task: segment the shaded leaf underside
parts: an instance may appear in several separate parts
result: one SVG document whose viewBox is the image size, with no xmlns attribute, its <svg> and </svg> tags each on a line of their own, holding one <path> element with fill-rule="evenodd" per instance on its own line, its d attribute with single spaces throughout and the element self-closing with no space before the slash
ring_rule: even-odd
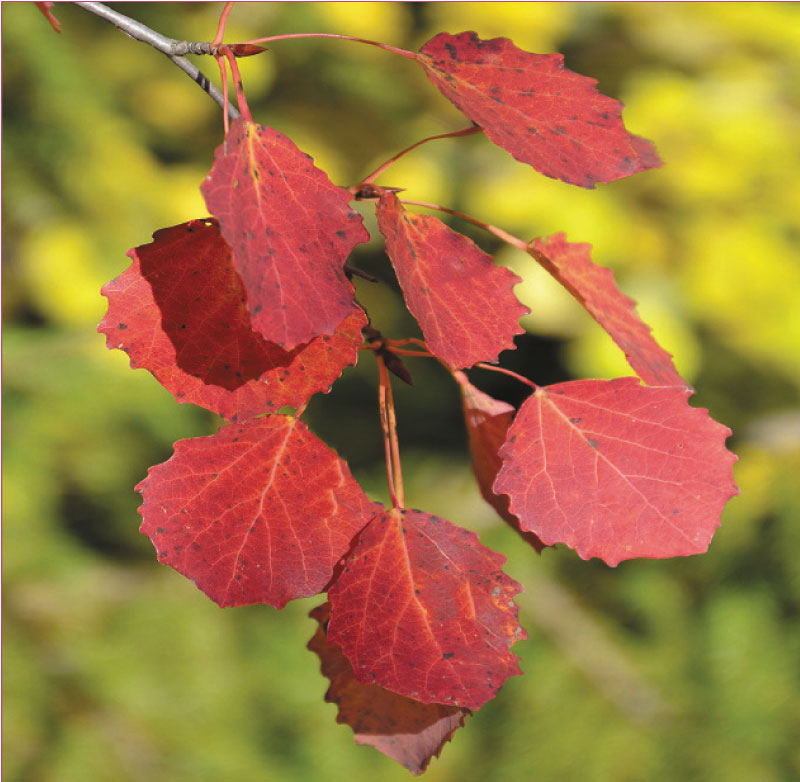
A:
<svg viewBox="0 0 800 782">
<path fill-rule="evenodd" d="M 504 520 L 539 552 L 545 547 L 534 533 L 522 530 L 519 520 L 509 511 L 509 497 L 504 494 L 495 494 L 492 487 L 502 464 L 499 451 L 506 439 L 514 414 L 514 407 L 504 402 L 494 399 L 471 384 L 463 372 L 454 372 L 453 376 L 459 384 L 462 394 L 463 409 L 474 473 L 483 498 L 493 507 L 500 517 Z"/>
<path fill-rule="evenodd" d="M 362 684 L 355 679 L 352 668 L 339 646 L 330 643 L 327 638 L 327 625 L 330 613 L 330 605 L 325 603 L 312 610 L 310 616 L 319 622 L 319 626 L 307 647 L 320 657 L 322 673 L 331 683 L 324 700 L 338 705 L 337 722 L 351 726 L 356 744 L 369 745 L 401 764 L 415 775 L 422 774 L 433 756 L 438 756 L 445 743 L 450 740 L 456 729 L 462 727 L 469 710 L 440 704 L 424 704 L 372 684 Z"/>
<path fill-rule="evenodd" d="M 300 407 L 315 393 L 327 391 L 345 367 L 356 363 L 366 317 L 361 309 L 346 319 L 332 337 L 319 337 L 291 351 L 269 342 L 252 329 L 241 280 L 232 264 L 230 251 L 214 221 L 196 220 L 156 232 L 152 243 L 131 250 L 132 266 L 101 290 L 109 301 L 108 312 L 97 330 L 106 334 L 108 347 L 126 351 L 133 367 L 147 368 L 178 401 L 195 403 L 232 421 L 239 421 L 286 406 Z"/>
</svg>

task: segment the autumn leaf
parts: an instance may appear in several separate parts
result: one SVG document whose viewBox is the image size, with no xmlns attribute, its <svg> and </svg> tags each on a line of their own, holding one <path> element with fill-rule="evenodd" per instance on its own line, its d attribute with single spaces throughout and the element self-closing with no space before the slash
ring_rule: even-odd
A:
<svg viewBox="0 0 800 782">
<path fill-rule="evenodd" d="M 338 704 L 337 722 L 351 726 L 356 744 L 371 746 L 390 758 L 400 763 L 414 775 L 423 773 L 432 757 L 439 755 L 444 745 L 470 714 L 468 709 L 438 704 L 424 704 L 372 684 L 362 684 L 355 679 L 352 668 L 339 647 L 327 639 L 327 628 L 330 612 L 330 603 L 324 603 L 311 611 L 310 616 L 319 622 L 319 627 L 307 647 L 320 657 L 322 674 L 332 682 L 325 696 L 326 702 Z"/>
<path fill-rule="evenodd" d="M 331 643 L 339 645 L 352 666 L 357 681 L 376 685 L 424 703 L 438 703 L 476 710 L 493 697 L 508 677 L 520 674 L 517 659 L 509 647 L 526 636 L 518 622 L 514 597 L 522 588 L 500 570 L 505 558 L 480 544 L 476 535 L 428 513 L 394 508 L 378 516 L 364 529 L 328 594 L 332 612 L 327 634 Z"/>
<path fill-rule="evenodd" d="M 509 511 L 509 497 L 504 494 L 495 494 L 492 488 L 502 463 L 499 453 L 500 448 L 505 442 L 515 409 L 511 405 L 495 399 L 480 390 L 470 383 L 463 372 L 457 371 L 452 374 L 461 389 L 464 415 L 468 436 L 473 468 L 479 488 L 483 497 L 508 524 L 539 552 L 545 547 L 535 534 L 522 530 L 519 519 Z"/>
<path fill-rule="evenodd" d="M 355 535 L 382 507 L 370 501 L 353 479 L 345 462 L 308 430 L 302 422 L 292 416 L 272 415 L 240 425 L 226 425 L 215 435 L 175 442 L 174 455 L 167 461 L 152 468 L 135 489 L 143 495 L 141 532 L 149 536 L 161 561 L 188 577 L 220 607 L 265 603 L 280 609 L 290 600 L 323 592 L 333 574 L 334 566 L 348 550 Z"/>
<path fill-rule="evenodd" d="M 592 380 L 573 381 L 540 388 L 524 402 L 509 430 L 508 441 L 499 452 L 504 464 L 492 489 L 510 495 L 510 511 L 519 518 L 522 528 L 533 532 L 546 544 L 565 543 L 585 559 L 597 556 L 613 567 L 625 559 L 682 556 L 705 552 L 718 525 L 723 505 L 739 491 L 733 483 L 732 466 L 737 457 L 724 448 L 730 430 L 709 418 L 707 411 L 688 405 L 690 390 L 680 387 L 646 387 L 633 378 L 622 378 L 610 381 Z"/>
<path fill-rule="evenodd" d="M 221 232 L 232 249 L 234 266 L 242 277 L 254 329 L 266 339 L 289 350 L 320 335 L 332 335 L 338 327 L 357 307 L 353 300 L 354 289 L 344 273 L 343 264 L 355 245 L 369 240 L 360 215 L 349 207 L 350 193 L 332 184 L 325 173 L 313 165 L 312 158 L 299 150 L 289 138 L 270 128 L 238 118 L 233 122 L 223 144 L 216 150 L 213 168 L 201 187 L 209 211 L 219 220 Z"/>
<path fill-rule="evenodd" d="M 630 365 L 647 385 L 682 386 L 687 385 L 675 369 L 670 354 L 660 347 L 651 334 L 651 330 L 637 315 L 635 302 L 623 294 L 618 288 L 612 271 L 594 263 L 590 258 L 591 245 L 583 243 L 568 243 L 563 232 L 543 240 L 538 238 L 529 244 L 529 252 L 549 273 L 569 291 L 607 332 L 623 351 Z"/>
<path fill-rule="evenodd" d="M 241 279 L 233 267 L 230 250 L 213 220 L 196 220 L 156 232 L 153 242 L 130 250 L 132 264 L 124 273 L 101 289 L 110 302 L 107 313 L 97 330 L 106 334 L 108 347 L 122 349 L 130 356 L 131 366 L 147 368 L 178 401 L 195 403 L 232 421 L 239 421 L 286 406 L 300 407 L 316 392 L 328 391 L 345 366 L 356 364 L 366 318 L 361 309 L 349 316 L 332 337 L 319 337 L 289 352 L 252 330 Z"/>
<path fill-rule="evenodd" d="M 547 176 L 590 189 L 597 183 L 610 182 L 662 164 L 651 142 L 626 131 L 621 116 L 623 104 L 596 91 L 597 81 L 565 69 L 562 54 L 532 54 L 519 49 L 507 38 L 482 40 L 472 31 L 455 35 L 441 33 L 424 45 L 417 57 L 432 83 L 467 117 L 482 128 L 490 140 Z"/>
<path fill-rule="evenodd" d="M 468 238 L 454 231 L 435 217 L 411 213 L 405 210 L 394 193 L 386 192 L 377 205 L 378 225 L 386 241 L 386 249 L 394 267 L 409 310 L 417 320 L 429 349 L 432 353 L 453 368 L 469 367 L 480 361 L 496 361 L 500 352 L 514 347 L 513 336 L 523 332 L 518 320 L 529 311 L 516 298 L 512 288 L 522 280 L 508 269 L 495 266 L 491 258 Z"/>
</svg>

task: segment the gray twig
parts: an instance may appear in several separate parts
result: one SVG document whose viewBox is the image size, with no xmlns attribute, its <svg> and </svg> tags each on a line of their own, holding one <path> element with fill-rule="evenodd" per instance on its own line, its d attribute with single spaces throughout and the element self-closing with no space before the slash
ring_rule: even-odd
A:
<svg viewBox="0 0 800 782">
<path fill-rule="evenodd" d="M 97 2 L 75 2 L 74 4 L 110 22 L 131 38 L 146 43 L 164 54 L 177 66 L 193 79 L 222 109 L 226 106 L 222 92 L 190 61 L 183 54 L 210 54 L 210 42 L 191 42 L 170 38 L 155 31 L 143 24 L 110 8 L 103 3 Z M 229 116 L 233 119 L 239 117 L 239 112 L 232 104 L 228 103 Z"/>
</svg>

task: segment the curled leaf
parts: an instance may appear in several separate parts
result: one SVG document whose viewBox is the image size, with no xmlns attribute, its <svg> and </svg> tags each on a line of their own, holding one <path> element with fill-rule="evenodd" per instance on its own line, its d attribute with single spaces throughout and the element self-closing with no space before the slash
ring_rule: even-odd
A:
<svg viewBox="0 0 800 782">
<path fill-rule="evenodd" d="M 607 332 L 623 351 L 629 363 L 643 381 L 649 385 L 687 386 L 672 363 L 671 355 L 658 345 L 651 333 L 651 329 L 639 318 L 634 301 L 622 293 L 617 285 L 612 271 L 594 263 L 590 258 L 591 245 L 583 243 L 569 243 L 563 233 L 543 239 L 537 239 L 530 243 L 529 252 L 545 269 L 569 291 Z"/>
<path fill-rule="evenodd" d="M 496 494 L 492 487 L 502 464 L 499 452 L 507 437 L 508 431 L 513 419 L 514 407 L 504 402 L 494 399 L 471 384 L 462 371 L 452 373 L 461 388 L 463 408 L 474 472 L 482 496 L 508 524 L 539 552 L 545 547 L 536 535 L 521 528 L 519 520 L 509 509 L 509 497 L 504 494 Z"/>
<path fill-rule="evenodd" d="M 240 421 L 287 406 L 300 407 L 315 393 L 328 391 L 345 366 L 356 364 L 366 317 L 360 309 L 346 319 L 332 337 L 318 337 L 290 351 L 268 341 L 252 328 L 242 281 L 232 264 L 230 249 L 222 237 L 214 220 L 196 220 L 155 232 L 153 242 L 130 250 L 131 267 L 101 290 L 109 301 L 108 311 L 97 330 L 106 335 L 108 347 L 121 349 L 129 355 L 132 367 L 148 369 L 178 401 L 195 403 L 232 421 Z"/>
</svg>

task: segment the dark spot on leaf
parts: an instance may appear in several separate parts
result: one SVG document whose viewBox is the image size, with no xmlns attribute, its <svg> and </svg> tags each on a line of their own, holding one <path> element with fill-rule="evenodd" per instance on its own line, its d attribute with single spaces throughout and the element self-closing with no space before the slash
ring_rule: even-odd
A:
<svg viewBox="0 0 800 782">
<path fill-rule="evenodd" d="M 453 657 L 455 653 L 453 652 L 449 652 L 447 653 L 443 653 L 442 655 L 442 659 L 449 659 Z"/>
</svg>

